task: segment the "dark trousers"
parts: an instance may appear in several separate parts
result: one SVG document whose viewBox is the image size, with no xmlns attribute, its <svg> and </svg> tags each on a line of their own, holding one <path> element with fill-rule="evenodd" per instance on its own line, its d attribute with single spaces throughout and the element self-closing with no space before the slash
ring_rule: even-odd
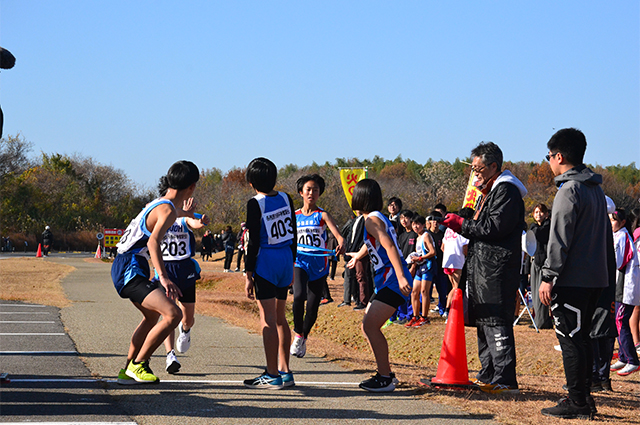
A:
<svg viewBox="0 0 640 425">
<path fill-rule="evenodd" d="M 447 275 L 446 276 L 442 270 L 443 269 L 439 269 L 434 279 L 435 286 L 438 293 L 438 308 L 441 315 L 446 311 L 446 304 L 447 296 L 452 287 L 449 279 Z"/>
<path fill-rule="evenodd" d="M 306 338 L 309 334 L 317 319 L 318 311 L 327 277 L 326 275 L 319 279 L 309 282 L 307 272 L 296 266 L 294 270 L 293 297 L 293 310 L 294 332 Z M 306 302 L 306 310 L 305 307 L 305 300 Z"/>
<path fill-rule="evenodd" d="M 358 285 L 358 291 L 356 294 L 356 303 L 367 304 L 369 301 L 372 294 L 373 287 L 372 280 L 370 262 L 367 256 L 366 258 L 358 261 L 357 260 L 355 268 L 356 274 L 356 278 Z"/>
<path fill-rule="evenodd" d="M 234 249 L 232 248 L 228 248 L 226 249 L 225 250 L 225 257 L 224 268 L 225 270 L 229 270 L 231 267 L 232 260 L 234 252 Z"/>
<path fill-rule="evenodd" d="M 615 337 L 603 337 L 599 338 L 593 338 L 591 339 L 593 351 L 593 359 L 592 382 L 602 382 L 610 380 L 610 367 L 613 353 L 613 349 L 615 341 Z"/>
<path fill-rule="evenodd" d="M 344 274 L 343 297 L 343 302 L 350 304 L 352 296 L 356 298 L 355 294 L 357 293 L 357 281 L 355 275 L 355 269 L 350 269 L 345 266 Z"/>
<path fill-rule="evenodd" d="M 512 325 L 495 326 L 481 325 L 477 325 L 478 354 L 482 367 L 476 378 L 485 383 L 509 385 L 513 387 L 517 387 L 516 370 L 516 356 L 514 335 Z"/>
<path fill-rule="evenodd" d="M 238 250 L 237 259 L 237 269 L 240 269 L 241 262 L 244 252 L 244 250 L 240 249 Z"/>
<path fill-rule="evenodd" d="M 550 329 L 554 326 L 550 315 L 549 307 L 543 304 L 540 299 L 539 290 L 542 280 L 541 267 L 532 262 L 531 269 L 531 279 L 530 277 L 532 303 L 534 315 L 534 322 L 539 329 Z"/>
<path fill-rule="evenodd" d="M 331 280 L 334 280 L 336 272 L 337 264 L 338 263 L 337 258 L 336 260 L 335 257 L 329 260 L 330 264 L 330 271 L 329 276 Z"/>
<path fill-rule="evenodd" d="M 569 396 L 575 403 L 581 406 L 586 403 L 586 396 L 590 395 L 590 390 L 593 365 L 593 350 L 590 335 L 591 323 L 596 304 L 601 291 L 599 288 L 566 287 L 553 287 L 551 309 L 555 324 L 555 331 L 562 350 L 563 363 Z"/>
<path fill-rule="evenodd" d="M 622 362 L 634 365 L 640 364 L 637 352 L 635 348 L 633 338 L 630 327 L 630 318 L 634 310 L 634 306 L 617 302 L 615 303 L 616 313 L 616 326 L 618 331 L 619 359 Z"/>
</svg>

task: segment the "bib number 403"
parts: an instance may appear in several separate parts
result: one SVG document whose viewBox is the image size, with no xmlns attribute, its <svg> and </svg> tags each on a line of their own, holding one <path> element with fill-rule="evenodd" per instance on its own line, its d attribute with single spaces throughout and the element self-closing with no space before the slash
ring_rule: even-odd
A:
<svg viewBox="0 0 640 425">
<path fill-rule="evenodd" d="M 289 234 L 293 234 L 292 222 L 290 217 L 286 217 L 286 218 L 273 221 L 271 225 L 270 231 L 270 235 L 272 239 L 277 240 L 285 238 Z"/>
</svg>

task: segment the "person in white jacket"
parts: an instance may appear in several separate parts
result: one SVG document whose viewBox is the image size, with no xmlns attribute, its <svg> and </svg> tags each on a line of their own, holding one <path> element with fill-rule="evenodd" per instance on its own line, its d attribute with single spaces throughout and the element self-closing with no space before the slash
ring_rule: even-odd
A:
<svg viewBox="0 0 640 425">
<path fill-rule="evenodd" d="M 640 362 L 635 349 L 630 327 L 630 318 L 636 305 L 640 305 L 640 263 L 637 250 L 626 227 L 627 217 L 625 210 L 618 207 L 615 212 L 609 215 L 614 233 L 614 243 L 617 273 L 617 280 L 615 300 L 616 318 L 616 326 L 619 334 L 618 341 L 619 348 L 618 361 L 610 367 L 621 376 L 626 376 L 640 369 Z"/>
</svg>

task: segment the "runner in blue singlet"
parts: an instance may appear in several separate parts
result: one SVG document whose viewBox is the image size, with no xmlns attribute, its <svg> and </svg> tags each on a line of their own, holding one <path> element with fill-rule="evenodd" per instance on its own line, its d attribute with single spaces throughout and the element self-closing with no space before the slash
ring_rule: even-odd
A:
<svg viewBox="0 0 640 425">
<path fill-rule="evenodd" d="M 294 297 L 293 304 L 294 338 L 290 350 L 291 355 L 301 358 L 306 354 L 306 341 L 309 334 L 316 321 L 319 307 L 329 270 L 329 259 L 326 247 L 328 228 L 336 238 L 338 244 L 335 254 L 342 254 L 344 242 L 339 230 L 330 214 L 315 205 L 319 197 L 324 191 L 325 185 L 324 179 L 317 174 L 301 176 L 296 183 L 298 192 L 303 200 L 303 207 L 296 211 L 297 237 L 298 246 L 294 272 L 293 293 Z M 305 313 L 305 300 L 306 302 L 306 316 Z"/>
<path fill-rule="evenodd" d="M 358 253 L 348 253 L 352 258 L 346 266 L 352 268 L 357 260 L 369 255 L 374 272 L 375 295 L 371 299 L 362 322 L 362 328 L 375 356 L 378 370 L 371 378 L 360 383 L 360 388 L 374 392 L 389 392 L 395 389 L 397 380 L 390 368 L 388 345 L 385 337 L 380 328 L 399 306 L 407 302 L 411 293 L 412 277 L 398 247 L 396 235 L 393 225 L 380 211 L 383 206 L 382 192 L 377 182 L 371 179 L 364 179 L 357 183 L 354 189 L 351 207 L 365 216 L 365 230 L 364 237 L 365 243 Z"/>
</svg>

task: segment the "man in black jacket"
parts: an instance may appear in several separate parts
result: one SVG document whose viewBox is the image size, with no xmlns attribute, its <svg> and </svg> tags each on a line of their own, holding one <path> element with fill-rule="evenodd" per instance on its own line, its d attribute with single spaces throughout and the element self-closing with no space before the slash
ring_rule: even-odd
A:
<svg viewBox="0 0 640 425">
<path fill-rule="evenodd" d="M 479 358 L 482 367 L 475 381 L 484 392 L 495 394 L 519 393 L 516 375 L 516 357 L 513 324 L 516 294 L 519 285 L 521 256 L 521 236 L 525 228 L 523 196 L 528 192 L 523 184 L 507 170 L 502 171 L 503 154 L 499 147 L 492 142 L 482 143 L 472 150 L 472 171 L 476 176 L 476 185 L 482 192 L 473 219 L 466 219 L 450 213 L 442 223 L 470 240 L 466 262 L 469 299 L 469 319 L 477 328 Z"/>
<path fill-rule="evenodd" d="M 44 230 L 42 234 L 42 240 L 43 250 L 42 252 L 44 256 L 48 256 L 49 252 L 50 252 L 51 246 L 53 243 L 53 235 L 50 229 L 50 226 L 46 225 Z"/>
</svg>

